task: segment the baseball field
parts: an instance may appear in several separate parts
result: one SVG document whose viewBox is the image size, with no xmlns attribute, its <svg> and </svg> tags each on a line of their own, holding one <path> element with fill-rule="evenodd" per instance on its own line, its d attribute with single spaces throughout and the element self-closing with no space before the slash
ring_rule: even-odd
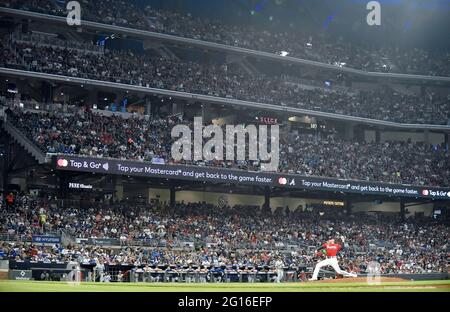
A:
<svg viewBox="0 0 450 312">
<path fill-rule="evenodd" d="M 252 284 L 234 283 L 219 283 L 215 284 L 205 283 L 200 284 L 196 283 L 86 283 L 81 283 L 77 284 L 62 282 L 9 281 L 0 281 L 0 292 L 395 292 L 399 291 L 430 292 L 450 292 L 450 280 L 436 281 L 426 281 L 382 280 L 380 284 L 368 284 L 365 279 L 349 279 L 345 280 L 337 280 L 297 283 L 282 283 L 278 284 L 270 283 L 256 283 Z"/>
</svg>

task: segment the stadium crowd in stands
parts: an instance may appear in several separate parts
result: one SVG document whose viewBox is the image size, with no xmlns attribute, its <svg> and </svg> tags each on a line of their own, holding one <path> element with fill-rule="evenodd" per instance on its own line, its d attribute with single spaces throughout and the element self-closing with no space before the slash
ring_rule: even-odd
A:
<svg viewBox="0 0 450 312">
<path fill-rule="evenodd" d="M 418 185 L 441 186 L 450 186 L 450 173 L 449 152 L 446 146 L 407 142 L 386 142 L 382 143 L 358 142 L 339 138 L 337 134 L 331 132 L 322 136 L 290 133 L 281 137 L 279 171 L 311 176 L 320 176 L 346 179 L 365 180 Z M 104 116 L 88 111 L 73 115 L 66 115 L 26 112 L 20 109 L 9 110 L 9 120 L 46 153 L 57 153 L 76 154 L 123 159 L 150 161 L 154 158 L 163 158 L 167 164 L 172 162 L 171 147 L 174 140 L 171 136 L 171 128 L 178 122 L 178 117 L 166 118 L 154 117 L 146 119 L 136 118 L 124 119 L 120 116 Z M 247 160 L 238 162 L 222 161 L 200 161 L 183 163 L 204 166 L 216 166 L 258 171 L 260 167 L 260 162 Z"/>
<path fill-rule="evenodd" d="M 77 261 L 84 264 L 122 264 L 158 266 L 163 265 L 188 266 L 192 265 L 208 267 L 215 266 L 229 266 L 250 267 L 273 266 L 276 259 L 281 259 L 286 267 L 312 266 L 317 259 L 313 247 L 317 247 L 332 236 L 344 237 L 343 266 L 357 272 L 366 270 L 367 263 L 373 260 L 380 262 L 383 273 L 446 272 L 448 263 L 448 223 L 427 218 L 413 218 L 402 221 L 397 217 L 375 216 L 359 213 L 349 215 L 338 209 L 306 209 L 299 207 L 293 211 L 281 208 L 273 212 L 255 207 L 217 207 L 203 203 L 178 203 L 173 208 L 163 204 L 134 204 L 126 201 L 95 208 L 65 208 L 26 196 L 19 196 L 14 206 L 0 210 L 0 232 L 7 232 L 10 237 L 30 236 L 34 234 L 54 233 L 61 230 L 77 238 L 115 238 L 121 240 L 121 248 L 117 249 L 85 243 L 65 246 L 58 245 L 45 247 L 26 243 L 4 241 L 0 245 L 1 253 L 4 258 L 50 262 L 55 261 Z M 178 242 L 194 242 L 195 246 L 189 252 L 176 247 Z M 135 241 L 147 241 L 147 247 L 132 246 Z"/>
<path fill-rule="evenodd" d="M 158 201 L 149 203 L 92 199 L 83 205 L 61 200 L 10 193 L 0 195 L 0 259 L 18 261 L 79 263 L 103 274 L 103 266 L 123 265 L 149 272 L 160 272 L 172 267 L 199 272 L 220 272 L 221 268 L 250 272 L 278 269 L 277 260 L 285 267 L 304 272 L 311 269 L 324 254 L 316 253 L 316 248 L 332 237 L 345 246 L 339 256 L 341 267 L 350 272 L 367 272 L 370 261 L 380 262 L 381 274 L 449 272 L 449 220 L 420 216 L 403 217 L 388 213 L 347 212 L 344 208 L 319 206 L 280 207 L 236 206 L 178 202 L 173 205 Z M 450 95 L 438 94 L 423 86 L 420 96 L 409 89 L 402 93 L 386 86 L 370 91 L 350 88 L 312 87 L 296 76 L 252 73 L 236 64 L 188 61 L 164 56 L 106 49 L 100 46 L 43 35 L 22 34 L 18 36 L 11 35 L 0 40 L 0 67 L 4 67 L 194 93 L 404 123 L 450 124 Z M 84 19 L 274 53 L 287 52 L 289 56 L 370 71 L 396 72 L 450 77 L 449 52 L 436 53 L 418 49 L 405 50 L 395 47 L 385 47 L 372 51 L 334 39 L 288 30 L 280 32 L 243 25 L 232 25 L 173 12 L 138 7 L 128 0 L 82 1 Z M 428 186 L 450 186 L 450 160 L 448 146 L 409 142 L 369 142 L 342 138 L 334 131 L 318 130 L 316 134 L 282 133 L 279 171 L 302 175 Z M 162 160 L 166 163 L 173 163 L 170 150 L 173 142 L 170 133 L 175 124 L 193 125 L 181 117 L 139 116 L 124 118 L 118 114 L 105 115 L 77 106 L 79 110 L 57 114 L 13 108 L 6 109 L 6 120 L 16 127 L 45 153 L 60 153 L 145 161 Z M 65 9 L 60 0 L 0 0 L 1 5 L 65 17 Z M 260 171 L 259 161 L 183 161 L 184 164 Z M 60 244 L 33 244 L 34 235 L 65 236 Z M 114 278 L 121 280 L 124 273 L 120 272 Z M 11 96 L 1 90 L 1 98 Z"/>
<path fill-rule="evenodd" d="M 447 65 L 450 61 L 450 53 L 427 51 L 423 49 L 409 49 L 396 47 L 394 43 L 376 50 L 343 42 L 342 40 L 328 36 L 316 36 L 303 32 L 298 28 L 281 31 L 273 29 L 265 29 L 247 25 L 232 25 L 212 19 L 194 17 L 190 14 L 185 14 L 174 12 L 154 9 L 149 6 L 145 7 L 140 7 L 128 1 L 97 0 L 97 1 L 82 1 L 83 19 L 114 25 L 140 29 L 234 46 L 273 53 L 288 52 L 289 56 L 341 66 L 344 64 L 349 67 L 371 71 L 394 72 L 429 75 L 450 76 L 450 70 Z M 7 0 L 2 3 L 8 7 L 55 15 L 68 16 L 65 7 L 55 0 L 33 1 L 13 1 Z"/>
<path fill-rule="evenodd" d="M 260 74 L 249 74 L 236 64 L 225 65 L 216 63 L 203 64 L 190 61 L 184 61 L 146 54 L 142 55 L 128 51 L 108 50 L 104 53 L 92 53 L 92 48 L 85 51 L 73 48 L 45 45 L 38 41 L 24 41 L 6 40 L 0 45 L 1 51 L 0 67 L 29 70 L 38 72 L 109 81 L 134 85 L 194 93 L 299 108 L 396 122 L 409 123 L 448 124 L 450 117 L 450 95 L 439 94 L 427 91 L 424 95 L 403 94 L 387 88 L 383 88 L 371 91 L 354 90 L 348 91 L 323 88 L 305 89 L 301 80 L 295 77 Z"/>
</svg>

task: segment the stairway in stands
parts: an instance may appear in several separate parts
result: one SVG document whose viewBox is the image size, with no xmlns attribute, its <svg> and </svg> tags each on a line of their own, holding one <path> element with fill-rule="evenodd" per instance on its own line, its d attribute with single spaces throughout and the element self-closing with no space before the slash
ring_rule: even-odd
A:
<svg viewBox="0 0 450 312">
<path fill-rule="evenodd" d="M 28 152 L 39 164 L 43 164 L 47 162 L 46 154 L 41 150 L 30 140 L 18 129 L 10 122 L 8 120 L 8 116 L 5 112 L 4 108 L 0 108 L 0 117 L 2 120 L 1 125 L 5 130 L 13 139 L 16 142 Z"/>
</svg>

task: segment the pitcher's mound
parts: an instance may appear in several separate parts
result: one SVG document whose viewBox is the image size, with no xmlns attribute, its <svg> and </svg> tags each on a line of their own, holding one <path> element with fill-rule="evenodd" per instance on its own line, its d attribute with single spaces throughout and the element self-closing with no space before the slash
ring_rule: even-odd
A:
<svg viewBox="0 0 450 312">
<path fill-rule="evenodd" d="M 325 280 L 321 280 L 318 282 L 337 283 L 366 283 L 368 278 L 364 277 L 357 277 L 355 278 L 341 278 Z M 406 280 L 401 278 L 395 277 L 380 277 L 380 282 L 404 282 L 408 280 Z"/>
</svg>

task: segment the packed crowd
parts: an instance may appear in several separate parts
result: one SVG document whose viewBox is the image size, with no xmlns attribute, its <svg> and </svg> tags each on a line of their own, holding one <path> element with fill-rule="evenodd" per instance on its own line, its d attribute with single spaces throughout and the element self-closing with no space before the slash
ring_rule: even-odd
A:
<svg viewBox="0 0 450 312">
<path fill-rule="evenodd" d="M 126 51 L 107 50 L 104 54 L 93 53 L 89 50 L 84 51 L 63 47 L 47 46 L 35 41 L 24 41 L 6 40 L 0 44 L 1 53 L 0 67 L 6 67 L 83 78 L 87 78 L 164 89 L 277 105 L 390 121 L 406 123 L 448 124 L 450 117 L 450 95 L 433 93 L 428 91 L 423 95 L 402 94 L 386 87 L 372 91 L 346 90 L 321 88 L 309 89 L 302 86 L 302 81 L 296 77 L 260 74 L 261 73 L 249 74 L 237 64 L 226 65 L 217 63 L 206 64 L 154 56 L 147 54 L 143 55 Z"/>
<path fill-rule="evenodd" d="M 82 2 L 83 14 L 84 19 L 97 22 L 140 29 L 240 47 L 273 53 L 288 52 L 289 56 L 342 66 L 346 66 L 371 71 L 386 71 L 416 74 L 449 76 L 450 52 L 433 52 L 420 49 L 404 49 L 397 47 L 386 46 L 375 50 L 360 46 L 350 44 L 329 36 L 315 36 L 302 32 L 299 28 L 280 31 L 273 29 L 265 29 L 247 25 L 231 25 L 217 20 L 195 17 L 190 14 L 184 14 L 168 11 L 156 10 L 150 7 L 140 7 L 128 1 L 99 0 Z M 55 0 L 35 1 L 16 1 L 4 0 L 2 4 L 8 7 L 55 15 L 67 16 L 66 9 Z"/>
<path fill-rule="evenodd" d="M 170 243 L 162 247 L 134 247 L 124 243 L 120 249 L 83 244 L 59 245 L 44 247 L 26 243 L 13 243 L 4 241 L 0 246 L 0 254 L 5 258 L 50 262 L 55 261 L 77 261 L 83 264 L 121 264 L 158 266 L 163 265 L 188 266 L 192 265 L 205 267 L 218 266 L 258 267 L 273 266 L 275 261 L 281 259 L 285 267 L 312 267 L 317 260 L 316 248 L 331 237 L 343 240 L 344 249 L 341 255 L 342 266 L 357 272 L 366 270 L 367 263 L 374 260 L 380 262 L 383 273 L 400 273 L 447 272 L 449 247 L 447 238 L 449 234 L 448 224 L 430 219 L 409 219 L 402 221 L 396 217 L 371 216 L 360 213 L 349 215 L 338 209 L 307 208 L 299 207 L 295 210 L 279 209 L 274 212 L 265 211 L 255 207 L 217 207 L 203 203 L 190 204 L 178 203 L 173 207 L 168 207 L 163 204 L 141 205 L 125 202 L 112 204 L 108 207 L 83 209 L 67 208 L 63 209 L 22 195 L 16 203 L 1 210 L 0 216 L 1 224 L 0 231 L 18 235 L 42 234 L 62 230 L 76 237 L 92 237 L 105 238 L 125 236 L 127 240 L 144 238 L 167 242 L 176 240 L 195 243 L 195 247 L 188 249 L 173 248 Z"/>
<path fill-rule="evenodd" d="M 12 42 L 16 42 L 27 43 L 31 42 L 35 43 L 39 47 L 53 47 L 60 48 L 62 47 L 67 50 L 76 50 L 80 51 L 84 53 L 89 53 L 103 54 L 104 50 L 104 46 L 95 45 L 89 42 L 78 41 L 72 40 L 64 40 L 57 37 L 59 36 L 52 34 L 42 34 L 37 32 L 27 33 L 14 32 L 10 34 L 10 39 Z"/>
<path fill-rule="evenodd" d="M 335 177 L 343 179 L 365 180 L 417 185 L 432 185 L 439 186 L 450 185 L 450 166 L 448 149 L 442 145 L 430 145 L 422 143 L 400 142 L 390 142 L 378 143 L 350 141 L 338 138 L 336 134 L 330 134 L 323 137 L 319 137 L 311 135 L 291 135 L 281 151 L 281 170 L 304 175 Z"/>
<path fill-rule="evenodd" d="M 386 142 L 382 143 L 360 142 L 342 139 L 334 132 L 321 135 L 310 135 L 289 133 L 281 136 L 280 147 L 280 160 L 279 171 L 311 176 L 317 176 L 418 185 L 443 186 L 450 186 L 450 171 L 449 152 L 446 146 L 406 142 Z M 145 119 L 137 118 L 124 119 L 120 116 L 104 116 L 87 111 L 80 114 L 66 115 L 27 112 L 20 109 L 8 110 L 8 119 L 15 125 L 45 153 L 79 154 L 83 155 L 145 161 L 151 161 L 155 158 L 164 159 L 165 163 L 172 163 L 171 146 L 175 139 L 171 137 L 171 130 L 175 124 L 184 123 L 192 127 L 191 121 L 182 121 L 177 117 L 166 118 L 154 117 Z M 249 160 L 233 162 L 232 161 L 182 161 L 186 164 L 232 168 L 259 171 L 261 162 Z"/>
</svg>

